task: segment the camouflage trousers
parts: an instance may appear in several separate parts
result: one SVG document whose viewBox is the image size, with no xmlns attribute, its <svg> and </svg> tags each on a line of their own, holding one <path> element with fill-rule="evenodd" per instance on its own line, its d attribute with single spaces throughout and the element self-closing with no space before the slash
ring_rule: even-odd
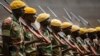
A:
<svg viewBox="0 0 100 56">
<path fill-rule="evenodd" d="M 37 56 L 37 52 L 35 50 L 34 52 L 28 53 L 26 53 L 26 56 Z"/>
<path fill-rule="evenodd" d="M 36 56 L 52 56 L 51 52 L 45 51 L 47 50 L 44 51 L 40 48 L 36 48 L 38 49 L 37 52 L 38 55 Z"/>
<path fill-rule="evenodd" d="M 10 54 L 11 52 L 11 56 L 25 56 L 25 54 L 23 54 L 20 52 L 11 51 Z"/>
<path fill-rule="evenodd" d="M 21 45 L 16 46 L 12 45 L 10 45 L 9 48 L 11 56 L 25 56 L 24 47 Z"/>
<path fill-rule="evenodd" d="M 72 54 L 74 53 L 72 52 L 74 51 L 70 50 L 69 51 L 62 54 L 62 56 L 76 56 Z"/>
<path fill-rule="evenodd" d="M 55 48 L 53 49 L 53 53 L 52 56 L 62 56 L 62 51 L 60 47 Z"/>
<path fill-rule="evenodd" d="M 35 48 L 30 49 L 32 50 L 25 50 L 25 52 L 26 56 L 37 56 L 37 49 Z"/>
</svg>

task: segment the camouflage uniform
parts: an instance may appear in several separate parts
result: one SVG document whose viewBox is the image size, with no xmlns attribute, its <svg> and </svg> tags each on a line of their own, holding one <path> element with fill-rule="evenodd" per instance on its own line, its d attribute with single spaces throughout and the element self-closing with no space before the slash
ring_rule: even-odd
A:
<svg viewBox="0 0 100 56">
<path fill-rule="evenodd" d="M 67 37 L 65 38 L 71 42 L 70 39 L 71 41 L 71 36 L 69 35 L 71 32 L 72 23 L 68 22 L 63 22 L 61 26 L 62 31 L 66 34 L 64 34 L 65 36 L 63 37 Z M 70 48 L 72 48 L 70 46 L 66 45 L 65 48 L 63 47 L 65 50 L 65 51 L 62 52 L 64 53 L 63 56 L 71 56 L 73 51 L 71 50 L 66 50 Z"/>
<path fill-rule="evenodd" d="M 59 37 L 59 32 L 61 31 L 60 26 L 61 28 L 61 21 L 56 19 L 52 19 L 50 23 L 50 26 L 53 31 L 54 34 L 58 36 L 56 37 L 60 40 L 58 40 L 54 37 L 52 42 L 53 48 L 53 56 L 62 56 L 62 55 L 61 52 L 62 54 L 61 45 L 65 44 L 61 41 L 63 40 Z M 54 49 L 54 47 L 55 47 L 55 48 Z"/>
<path fill-rule="evenodd" d="M 100 53 L 100 43 L 99 45 L 100 41 L 100 37 L 99 39 L 100 35 L 100 27 L 96 27 L 95 30 L 96 28 L 96 34 L 98 38 L 98 43 L 97 50 L 98 48 L 97 52 Z"/>
<path fill-rule="evenodd" d="M 37 54 L 36 55 L 37 49 L 37 48 L 34 42 L 33 44 L 25 45 L 25 51 L 27 55 L 25 56 L 36 56 Z M 27 29 L 25 29 L 24 36 L 26 42 L 29 41 L 35 41 L 36 39 L 32 33 Z"/>
<path fill-rule="evenodd" d="M 53 51 L 52 56 L 61 56 L 61 47 L 60 47 L 53 48 Z M 56 46 L 61 44 L 55 39 L 53 39 L 52 42 L 52 46 L 54 47 Z"/>
<path fill-rule="evenodd" d="M 35 8 L 29 7 L 28 6 L 24 8 L 24 12 L 25 14 L 22 16 L 23 19 L 21 21 L 23 21 L 23 24 L 27 26 L 24 28 L 24 38 L 25 38 L 24 40 L 25 40 L 25 52 L 26 52 L 26 56 L 37 56 L 37 53 L 36 52 L 37 52 L 36 42 L 38 41 L 38 39 L 36 39 L 36 37 L 34 35 L 31 30 L 35 30 L 36 31 L 33 27 L 32 24 L 33 22 L 35 22 L 36 16 L 35 15 L 36 15 L 36 9 Z M 29 29 L 29 28 L 31 28 Z M 30 30 L 30 29 L 32 29 Z"/>
<path fill-rule="evenodd" d="M 9 52 L 10 50 L 9 54 L 10 52 L 11 56 L 24 56 L 24 50 L 23 39 L 24 41 L 23 32 L 23 27 L 19 21 L 18 23 L 17 19 L 16 21 L 14 17 L 12 20 L 11 18 L 12 22 L 11 21 L 10 25 L 4 25 L 5 21 L 3 22 L 2 29 L 2 34 L 3 36 L 7 36 L 10 38 L 5 38 L 3 37 L 4 46 L 6 46 L 7 47 L 8 45 Z M 23 41 L 20 43 L 18 42 Z M 18 43 L 20 44 L 15 44 Z M 7 45 L 5 45 L 6 43 Z M 7 41 L 6 42 L 6 40 L 7 40 Z"/>
<path fill-rule="evenodd" d="M 38 50 L 41 56 L 52 56 L 52 44 L 50 44 L 46 46 L 39 46 L 39 50 Z M 42 35 L 47 36 L 51 41 L 52 39 L 52 38 L 48 31 L 46 30 L 42 31 L 45 33 Z"/>
<path fill-rule="evenodd" d="M 66 49 L 72 48 L 68 45 L 66 45 L 62 47 L 64 50 L 67 50 L 65 51 L 63 51 L 62 55 L 65 56 L 69 56 L 73 55 L 73 50 L 68 50 Z M 69 36 L 64 36 L 67 37 L 67 38 L 70 42 L 71 38 L 71 36 L 67 35 Z"/>
</svg>

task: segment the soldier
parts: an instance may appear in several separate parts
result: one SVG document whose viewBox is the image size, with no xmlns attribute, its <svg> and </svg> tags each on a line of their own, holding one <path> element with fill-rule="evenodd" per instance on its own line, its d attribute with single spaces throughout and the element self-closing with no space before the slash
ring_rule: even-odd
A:
<svg viewBox="0 0 100 56">
<path fill-rule="evenodd" d="M 96 29 L 94 28 L 89 28 L 88 31 L 88 36 L 92 43 L 92 44 L 96 44 L 94 43 L 97 42 L 96 39 Z M 95 48 L 95 45 L 94 46 Z"/>
<path fill-rule="evenodd" d="M 89 40 L 88 44 L 93 54 L 94 55 L 98 55 L 96 51 L 96 46 L 95 41 L 96 43 L 95 39 L 96 41 L 96 36 L 95 32 L 96 34 L 96 29 L 94 28 L 88 28 L 87 31 L 88 29 L 87 33 L 88 37 L 88 42 Z"/>
<path fill-rule="evenodd" d="M 80 31 L 79 31 L 81 39 L 83 40 L 82 44 L 83 50 L 84 48 L 85 53 L 89 54 L 90 53 L 90 49 L 89 51 L 88 46 L 85 41 L 87 38 L 87 28 L 80 28 Z"/>
<path fill-rule="evenodd" d="M 35 43 L 38 41 L 39 42 L 41 41 L 37 40 L 35 36 L 34 36 L 32 32 L 30 32 L 30 30 L 26 27 L 24 27 L 24 38 L 25 42 L 24 40 L 25 48 L 25 50 L 26 56 L 36 56 L 37 55 L 36 51 L 37 49 Z M 36 11 L 37 13 L 36 9 L 30 7 L 26 7 L 24 8 L 24 12 L 25 14 L 21 17 L 23 18 L 25 22 L 28 26 L 29 27 L 33 30 L 33 25 L 32 27 L 31 23 L 34 23 L 36 18 Z"/>
<path fill-rule="evenodd" d="M 74 41 L 74 43 L 77 48 L 77 50 L 78 50 L 80 55 L 83 55 L 84 54 L 83 50 L 81 50 L 80 46 L 81 48 L 81 43 L 79 43 L 83 40 L 79 37 L 79 31 L 80 27 L 76 25 L 73 25 L 71 29 L 71 33 L 72 41 Z"/>
<path fill-rule="evenodd" d="M 61 42 L 61 38 L 59 38 L 59 40 L 54 38 L 52 41 L 52 45 L 54 46 L 58 46 L 55 48 L 53 48 L 53 52 L 52 56 L 62 56 L 62 52 L 61 47 L 64 43 L 65 42 Z M 52 19 L 50 23 L 50 26 L 54 33 L 57 35 L 60 30 L 61 32 L 60 26 L 61 28 L 61 21 L 56 19 Z"/>
<path fill-rule="evenodd" d="M 23 52 L 24 52 L 23 47 L 23 39 L 24 41 L 23 32 L 23 27 L 20 23 L 19 21 L 19 17 L 21 17 L 24 13 L 23 14 L 24 10 L 23 10 L 26 5 L 24 2 L 20 1 L 13 1 L 10 5 L 10 6 L 12 10 L 13 16 L 14 14 L 13 18 L 10 17 L 4 20 L 2 26 L 2 33 L 3 37 L 2 35 L 3 43 L 3 48 L 4 46 L 3 51 L 4 56 L 7 56 L 5 55 L 10 56 L 25 56 Z"/>
<path fill-rule="evenodd" d="M 72 23 L 68 22 L 63 22 L 61 26 L 62 31 L 65 33 L 65 36 L 68 41 L 69 39 L 69 42 L 70 42 L 70 36 L 68 36 L 72 33 L 71 32 Z M 63 53 L 63 56 L 68 56 L 69 54 L 69 56 L 73 54 L 71 54 L 73 50 L 75 47 L 72 43 L 69 43 L 70 44 L 70 46 L 68 45 L 69 46 L 65 45 L 67 46 L 63 46 L 64 50 L 62 53 Z M 71 45 L 72 47 L 70 47 Z M 69 49 L 69 50 L 68 51 L 68 49 Z"/>
<path fill-rule="evenodd" d="M 45 37 L 46 35 L 47 37 L 51 42 L 52 38 L 51 35 L 46 28 L 50 23 L 49 21 L 50 15 L 46 13 L 42 13 L 38 15 L 37 20 L 40 24 L 41 26 L 40 25 L 40 29 Z M 42 43 L 42 44 L 38 46 L 38 50 L 39 56 L 52 56 L 52 44 L 50 43 Z"/>
<path fill-rule="evenodd" d="M 98 50 L 97 50 L 100 55 L 100 27 L 96 27 L 95 30 L 96 28 L 96 33 L 98 41 L 97 42 L 98 46 L 97 47 Z"/>
<path fill-rule="evenodd" d="M 96 27 L 95 30 L 96 28 L 96 33 L 99 44 L 100 42 L 100 37 L 99 39 L 100 35 L 99 31 L 100 33 L 100 27 Z"/>
</svg>

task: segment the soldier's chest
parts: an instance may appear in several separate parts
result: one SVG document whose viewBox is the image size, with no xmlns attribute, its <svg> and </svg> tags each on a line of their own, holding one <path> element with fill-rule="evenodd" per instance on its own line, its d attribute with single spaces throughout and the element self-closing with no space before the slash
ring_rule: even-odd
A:
<svg viewBox="0 0 100 56">
<path fill-rule="evenodd" d="M 20 23 L 14 22 L 13 21 L 11 28 L 11 36 L 15 35 L 13 36 L 17 37 L 22 37 L 23 33 L 23 27 Z"/>
<path fill-rule="evenodd" d="M 33 35 L 28 29 L 24 28 L 24 32 L 25 40 L 28 41 L 33 40 Z"/>
</svg>

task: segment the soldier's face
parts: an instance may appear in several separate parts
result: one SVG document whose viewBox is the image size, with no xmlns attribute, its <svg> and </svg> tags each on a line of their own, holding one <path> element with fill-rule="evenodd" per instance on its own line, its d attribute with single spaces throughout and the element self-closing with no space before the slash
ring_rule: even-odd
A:
<svg viewBox="0 0 100 56">
<path fill-rule="evenodd" d="M 26 20 L 27 20 L 32 23 L 35 22 L 36 16 L 32 14 L 26 14 L 25 18 L 26 16 Z"/>
<path fill-rule="evenodd" d="M 76 31 L 72 32 L 71 31 L 71 35 L 74 37 L 78 37 L 79 35 L 79 30 Z"/>
<path fill-rule="evenodd" d="M 24 15 L 24 8 L 26 7 L 21 7 L 23 8 L 15 9 L 14 8 L 13 13 L 15 13 L 20 16 Z"/>
<path fill-rule="evenodd" d="M 50 25 L 50 19 L 48 17 L 48 19 L 42 22 L 39 23 L 44 27 L 48 27 L 46 26 Z"/>
<path fill-rule="evenodd" d="M 30 15 L 29 20 L 31 22 L 35 22 L 36 18 L 36 16 L 34 15 Z"/>
<path fill-rule="evenodd" d="M 51 29 L 56 33 L 60 32 L 61 30 L 62 29 L 58 26 L 51 26 Z"/>
</svg>

